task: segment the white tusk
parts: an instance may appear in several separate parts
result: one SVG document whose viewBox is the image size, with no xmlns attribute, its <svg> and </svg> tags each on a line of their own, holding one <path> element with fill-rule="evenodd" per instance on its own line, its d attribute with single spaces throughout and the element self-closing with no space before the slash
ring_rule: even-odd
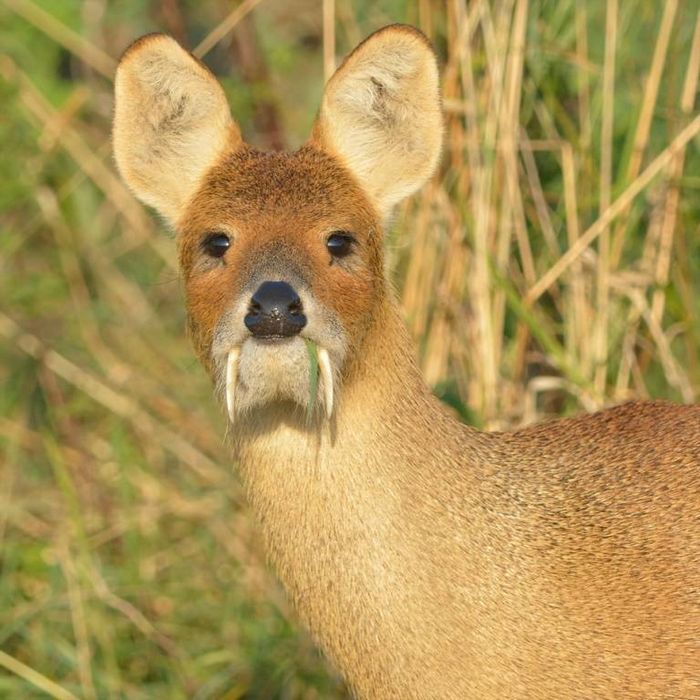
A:
<svg viewBox="0 0 700 700">
<path fill-rule="evenodd" d="M 240 353 L 240 348 L 234 348 L 229 351 L 227 358 L 226 375 L 226 402 L 229 418 L 232 423 L 234 422 L 234 408 L 235 392 L 237 383 L 238 361 Z"/>
<path fill-rule="evenodd" d="M 333 392 L 333 375 L 328 351 L 322 347 L 318 347 L 318 362 L 322 379 L 324 395 L 324 400 L 327 417 L 330 418 L 332 414 L 334 397 Z"/>
</svg>

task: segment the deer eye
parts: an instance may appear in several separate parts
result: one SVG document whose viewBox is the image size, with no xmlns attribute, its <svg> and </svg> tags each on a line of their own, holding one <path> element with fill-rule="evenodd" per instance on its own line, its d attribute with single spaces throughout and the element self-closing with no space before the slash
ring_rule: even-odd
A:
<svg viewBox="0 0 700 700">
<path fill-rule="evenodd" d="M 352 247 L 355 242 L 353 236 L 346 232 L 340 231 L 336 231 L 329 236 L 326 242 L 326 247 L 333 257 L 341 258 L 346 256 L 352 251 Z"/>
<path fill-rule="evenodd" d="M 217 258 L 222 258 L 230 246 L 230 238 L 225 234 L 217 232 L 207 235 L 202 242 L 202 248 L 207 255 Z"/>
</svg>

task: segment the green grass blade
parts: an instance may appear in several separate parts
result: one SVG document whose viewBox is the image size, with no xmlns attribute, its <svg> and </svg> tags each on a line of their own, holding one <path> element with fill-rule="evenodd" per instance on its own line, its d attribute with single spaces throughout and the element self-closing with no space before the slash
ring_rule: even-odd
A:
<svg viewBox="0 0 700 700">
<path fill-rule="evenodd" d="M 311 339 L 304 338 L 306 344 L 309 360 L 309 402 L 307 408 L 307 416 L 310 418 L 313 412 L 317 397 L 318 381 L 318 353 L 316 344 Z"/>
</svg>

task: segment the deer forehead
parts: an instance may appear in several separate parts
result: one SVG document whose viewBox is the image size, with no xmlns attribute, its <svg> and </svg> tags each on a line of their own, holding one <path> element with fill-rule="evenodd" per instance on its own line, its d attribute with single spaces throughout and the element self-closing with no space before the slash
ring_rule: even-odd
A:
<svg viewBox="0 0 700 700">
<path fill-rule="evenodd" d="M 242 147 L 224 158 L 210 170 L 180 221 L 184 245 L 195 243 L 208 231 L 223 229 L 241 233 L 245 243 L 260 245 L 271 237 L 280 237 L 289 243 L 295 240 L 303 241 L 309 232 L 327 229 L 348 229 L 362 236 L 380 227 L 378 216 L 364 192 L 345 168 L 333 158 L 310 147 L 305 147 L 294 153 L 261 152 L 249 147 Z"/>
</svg>

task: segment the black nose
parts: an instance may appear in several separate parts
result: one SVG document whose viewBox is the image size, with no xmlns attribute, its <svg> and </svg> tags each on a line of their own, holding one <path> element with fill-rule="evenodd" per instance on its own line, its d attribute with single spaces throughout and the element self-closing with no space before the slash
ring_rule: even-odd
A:
<svg viewBox="0 0 700 700">
<path fill-rule="evenodd" d="M 249 311 L 244 320 L 245 325 L 255 337 L 268 339 L 294 336 L 300 332 L 308 321 L 303 313 L 301 300 L 295 291 L 287 282 L 263 282 L 250 300 Z"/>
</svg>

